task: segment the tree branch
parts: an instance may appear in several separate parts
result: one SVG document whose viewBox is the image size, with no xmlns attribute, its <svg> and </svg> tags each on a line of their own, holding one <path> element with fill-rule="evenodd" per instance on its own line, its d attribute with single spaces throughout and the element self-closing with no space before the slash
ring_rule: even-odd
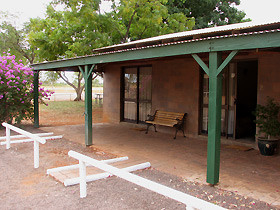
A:
<svg viewBox="0 0 280 210">
<path fill-rule="evenodd" d="M 60 74 L 62 73 L 58 71 L 55 72 L 60 76 L 61 79 L 62 77 L 63 81 L 65 81 L 68 85 L 72 87 L 76 90 L 77 90 L 77 87 L 73 84 L 70 82 L 69 82 L 68 78 L 64 75 Z"/>
<path fill-rule="evenodd" d="M 134 11 L 130 19 L 129 24 L 128 24 L 126 33 L 123 39 L 123 42 L 126 42 L 128 37 L 130 28 L 134 17 L 137 11 L 136 10 L 139 6 L 137 3 Z"/>
</svg>

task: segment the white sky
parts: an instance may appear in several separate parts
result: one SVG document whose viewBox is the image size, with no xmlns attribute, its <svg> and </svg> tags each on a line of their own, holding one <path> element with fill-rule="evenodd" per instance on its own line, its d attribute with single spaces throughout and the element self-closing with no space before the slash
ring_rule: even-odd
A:
<svg viewBox="0 0 280 210">
<path fill-rule="evenodd" d="M 0 11 L 8 11 L 19 16 L 19 21 L 18 26 L 24 22 L 28 21 L 29 18 L 33 17 L 44 17 L 44 13 L 47 5 L 51 0 L 1 0 L 1 4 Z M 276 19 L 280 20 L 280 14 L 279 10 L 280 6 L 280 0 L 241 0 L 241 4 L 238 8 L 246 12 L 247 16 L 254 21 L 271 21 Z"/>
<path fill-rule="evenodd" d="M 18 26 L 24 22 L 28 21 L 29 18 L 40 17 L 44 17 L 44 13 L 47 5 L 51 0 L 2 0 L 0 10 L 3 11 L 8 11 L 19 16 L 19 21 Z M 241 5 L 237 8 L 246 12 L 247 16 L 254 21 L 272 21 L 276 19 L 280 20 L 280 14 L 279 10 L 280 6 L 280 0 L 241 0 Z"/>
</svg>

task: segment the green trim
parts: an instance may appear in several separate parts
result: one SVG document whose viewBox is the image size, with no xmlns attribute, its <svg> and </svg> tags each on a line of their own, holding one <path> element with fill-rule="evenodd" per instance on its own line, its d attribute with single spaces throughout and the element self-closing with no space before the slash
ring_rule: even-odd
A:
<svg viewBox="0 0 280 210">
<path fill-rule="evenodd" d="M 95 64 L 93 64 L 90 69 L 89 74 L 88 73 L 87 78 L 91 75 L 95 66 Z"/>
<path fill-rule="evenodd" d="M 85 65 L 84 70 L 85 89 L 85 142 L 86 146 L 88 146 L 92 145 L 92 73 L 93 72 L 89 71 L 88 65 Z"/>
<path fill-rule="evenodd" d="M 205 72 L 208 76 L 209 74 L 209 68 L 208 67 L 200 57 L 196 54 L 192 54 L 192 56 L 197 62 L 200 66 Z"/>
<path fill-rule="evenodd" d="M 81 66 L 78 66 L 78 67 L 84 78 L 86 78 L 85 73 Z"/>
<path fill-rule="evenodd" d="M 35 72 L 34 73 L 34 82 L 33 80 L 34 88 L 33 86 L 34 90 L 34 126 L 35 128 L 39 128 L 39 71 Z"/>
<path fill-rule="evenodd" d="M 236 55 L 238 52 L 237 50 L 233 51 L 228 55 L 228 56 L 219 67 L 217 71 L 217 75 L 215 76 L 218 76 L 222 71 L 229 63 Z"/>
<path fill-rule="evenodd" d="M 222 52 L 211 52 L 209 55 L 209 71 L 210 69 L 209 76 L 209 107 L 208 116 L 209 120 L 208 127 L 208 135 L 207 158 L 207 182 L 211 184 L 217 184 L 219 181 L 220 154 L 220 148 L 221 126 L 221 116 L 222 94 L 222 74 L 217 75 L 218 68 L 222 62 Z"/>
<path fill-rule="evenodd" d="M 247 49 L 265 48 L 276 47 L 280 47 L 280 32 L 276 32 L 272 33 L 266 33 L 254 35 L 238 36 L 236 37 L 213 39 L 201 41 L 196 41 L 180 44 L 163 46 L 161 47 L 147 48 L 139 50 L 135 50 L 118 53 L 107 54 L 92 56 L 76 58 L 66 60 L 54 61 L 43 63 L 36 64 L 30 65 L 36 70 L 45 70 L 57 68 L 88 65 L 114 62 L 143 59 L 164 57 L 191 54 L 201 53 L 205 52 L 222 51 L 231 51 Z"/>
</svg>

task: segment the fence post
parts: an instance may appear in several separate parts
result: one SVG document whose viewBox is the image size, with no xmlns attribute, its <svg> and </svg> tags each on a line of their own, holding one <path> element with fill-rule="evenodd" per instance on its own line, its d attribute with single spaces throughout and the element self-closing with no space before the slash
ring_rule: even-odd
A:
<svg viewBox="0 0 280 210">
<path fill-rule="evenodd" d="M 80 160 L 79 161 L 79 168 L 80 184 L 80 198 L 83 198 L 87 196 L 86 175 L 86 165 L 84 161 Z"/>
<path fill-rule="evenodd" d="M 6 149 L 10 149 L 10 128 L 6 127 Z"/>
<path fill-rule="evenodd" d="M 34 168 L 38 168 L 39 166 L 39 141 L 38 143 L 35 139 L 34 142 Z"/>
</svg>

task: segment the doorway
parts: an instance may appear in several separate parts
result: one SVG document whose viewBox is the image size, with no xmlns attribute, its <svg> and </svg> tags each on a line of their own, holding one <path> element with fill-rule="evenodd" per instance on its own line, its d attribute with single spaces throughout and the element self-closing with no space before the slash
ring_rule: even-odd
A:
<svg viewBox="0 0 280 210">
<path fill-rule="evenodd" d="M 221 125 L 221 135 L 230 138 L 254 138 L 256 130 L 256 126 L 254 122 L 255 118 L 252 112 L 255 110 L 257 102 L 257 85 L 258 65 L 257 61 L 243 61 L 241 62 L 232 62 L 225 68 L 223 73 L 222 96 Z M 201 81 L 202 85 L 201 92 L 201 98 L 200 131 L 201 134 L 208 134 L 208 113 L 209 91 L 209 77 L 201 70 Z"/>
<path fill-rule="evenodd" d="M 247 61 L 245 62 L 238 62 L 237 65 L 238 72 L 237 77 L 237 83 L 238 81 L 237 89 L 236 112 L 236 138 L 252 139 L 253 141 L 255 138 L 256 130 L 255 117 L 253 113 L 256 107 L 257 103 L 257 92 L 258 70 L 258 61 Z"/>
<path fill-rule="evenodd" d="M 152 101 L 152 66 L 139 66 L 137 67 L 127 67 L 123 68 L 122 85 L 123 89 L 122 94 L 122 103 L 121 117 L 122 121 L 130 122 L 135 123 L 140 123 L 146 120 L 147 115 L 151 113 Z"/>
</svg>

